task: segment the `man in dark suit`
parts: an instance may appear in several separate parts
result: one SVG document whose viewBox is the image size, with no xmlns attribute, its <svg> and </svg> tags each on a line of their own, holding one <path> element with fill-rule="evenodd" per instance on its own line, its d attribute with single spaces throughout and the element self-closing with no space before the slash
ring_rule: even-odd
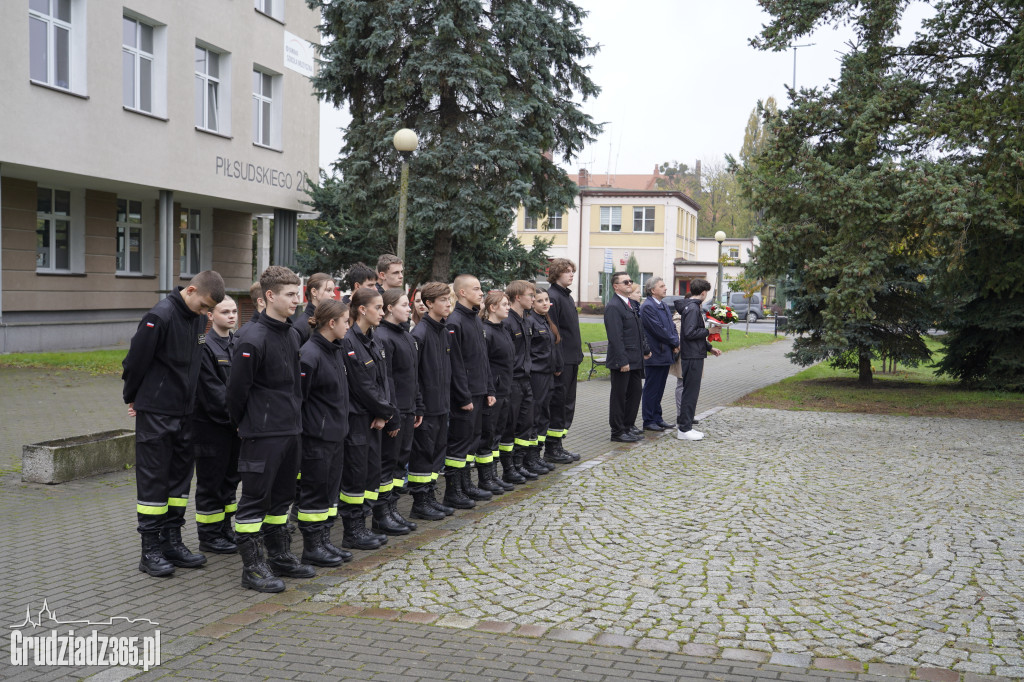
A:
<svg viewBox="0 0 1024 682">
<path fill-rule="evenodd" d="M 633 283 L 628 274 L 623 272 L 612 273 L 613 294 L 605 307 L 604 322 L 609 343 L 606 365 L 611 372 L 612 378 L 609 411 L 609 421 L 611 429 L 611 440 L 615 442 L 636 442 L 642 439 L 642 431 L 636 428 L 635 421 L 639 410 L 644 372 L 644 361 L 650 354 L 639 316 L 639 307 L 628 298 L 633 289 Z"/>
<path fill-rule="evenodd" d="M 642 395 L 642 414 L 644 429 L 660 432 L 672 428 L 663 418 L 661 403 L 670 365 L 673 363 L 673 355 L 679 352 L 679 338 L 672 320 L 672 312 L 661 302 L 667 293 L 667 286 L 662 277 L 651 277 L 645 284 L 646 298 L 640 307 L 640 316 L 644 332 L 650 345 L 651 357 L 644 365 L 645 373 Z"/>
</svg>

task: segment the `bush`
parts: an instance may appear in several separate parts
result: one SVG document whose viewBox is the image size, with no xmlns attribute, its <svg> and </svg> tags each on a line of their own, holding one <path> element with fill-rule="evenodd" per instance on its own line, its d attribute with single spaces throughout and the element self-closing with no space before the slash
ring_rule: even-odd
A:
<svg viewBox="0 0 1024 682">
<path fill-rule="evenodd" d="M 581 314 L 603 314 L 604 310 L 604 304 L 600 302 L 582 302 L 580 309 Z"/>
</svg>

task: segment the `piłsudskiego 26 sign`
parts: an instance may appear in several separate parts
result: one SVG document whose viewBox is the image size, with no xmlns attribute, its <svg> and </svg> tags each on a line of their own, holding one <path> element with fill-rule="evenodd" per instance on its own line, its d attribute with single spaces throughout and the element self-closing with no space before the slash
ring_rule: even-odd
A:
<svg viewBox="0 0 1024 682">
<path fill-rule="evenodd" d="M 300 168 L 292 173 L 285 170 L 232 159 L 222 156 L 216 156 L 215 172 L 225 177 L 261 185 L 289 190 L 293 189 L 301 192 L 305 190 L 308 174 Z"/>
</svg>

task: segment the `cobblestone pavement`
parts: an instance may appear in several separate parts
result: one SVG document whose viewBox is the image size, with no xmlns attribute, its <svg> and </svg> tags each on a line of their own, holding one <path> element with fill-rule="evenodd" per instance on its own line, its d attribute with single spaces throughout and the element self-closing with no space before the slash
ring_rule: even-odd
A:
<svg viewBox="0 0 1024 682">
<path fill-rule="evenodd" d="M 707 590 L 757 597 L 770 555 L 798 565 L 798 536 L 775 539 L 773 526 L 807 518 L 798 508 L 744 492 L 758 489 L 733 465 L 702 469 L 679 452 L 677 440 L 650 437 L 644 445 L 611 447 L 606 426 L 608 382 L 581 383 L 577 421 L 568 444 L 585 456 L 580 464 L 442 522 L 424 524 L 412 535 L 393 539 L 378 552 L 356 552 L 356 560 L 337 569 L 318 569 L 318 578 L 289 582 L 287 592 L 267 596 L 238 588 L 237 556 L 209 556 L 209 563 L 199 570 L 180 569 L 169 579 L 153 579 L 136 571 L 138 539 L 134 532 L 134 474 L 129 470 L 51 487 L 22 483 L 12 467 L 0 476 L 0 625 L 17 625 L 46 602 L 62 619 L 148 618 L 158 622 L 163 637 L 163 665 L 144 674 L 134 668 L 39 668 L 9 666 L 9 637 L 0 646 L 0 679 L 925 679 L 938 682 L 974 682 L 996 679 L 921 665 L 870 663 L 831 654 L 770 653 L 751 645 L 759 616 L 745 616 L 743 629 L 722 617 L 723 629 L 695 634 L 684 642 L 678 635 L 688 624 L 665 617 L 675 623 L 674 639 L 642 619 L 659 612 L 669 599 L 690 599 L 689 607 L 700 608 L 690 583 L 700 577 L 695 562 L 702 561 L 713 569 L 703 579 Z M 429 611 L 381 609 L 383 599 L 343 599 L 327 591 L 384 579 L 393 581 L 395 564 L 436 556 L 436 547 L 478 536 L 482 527 L 501 532 L 522 576 L 552 570 L 547 551 L 566 567 L 576 560 L 596 577 L 602 573 L 632 596 L 626 604 L 611 604 L 609 613 L 639 611 L 646 597 L 650 602 L 636 622 L 616 625 L 641 636 Z M 116 378 L 71 375 L 40 381 L 32 372 L 0 370 L 3 456 L 15 463 L 14 444 L 124 426 L 124 408 Z M 727 353 L 709 361 L 699 411 L 728 402 L 797 371 L 783 356 L 788 343 Z M 1006 491 L 970 469 L 958 469 L 944 489 L 948 494 L 910 486 L 911 496 L 963 504 L 956 531 L 998 538 L 998 520 L 1007 518 Z M 728 410 L 705 420 L 710 436 L 733 429 L 734 412 L 751 415 L 716 451 L 739 463 L 757 448 L 773 453 L 787 432 L 785 416 L 765 418 L 753 410 Z M 973 584 L 984 586 L 986 599 L 1007 600 L 1007 592 L 993 592 L 1003 578 L 995 572 L 1008 541 L 979 552 Z M 564 522 L 596 513 L 615 536 L 593 525 L 584 533 L 570 523 L 561 537 L 552 532 L 546 509 L 573 498 Z M 565 602 L 577 605 L 591 602 L 569 593 L 591 575 L 573 575 L 544 587 L 555 592 L 548 610 L 560 612 Z M 671 586 L 668 558 L 684 538 L 701 545 L 677 561 L 678 595 L 662 600 L 657 588 L 644 583 Z M 790 598 L 795 617 L 824 621 L 824 616 L 802 613 L 817 586 L 795 580 Z M 736 508 L 728 522 L 689 526 L 698 517 L 690 509 L 727 504 Z M 638 480 L 646 491 L 638 499 L 666 516 L 654 518 L 629 509 L 621 492 Z M 992 646 L 1003 624 L 990 620 L 990 641 L 975 643 L 976 652 L 1001 657 L 1000 666 L 1010 667 L 1009 654 Z M 836 567 L 864 559 L 853 535 L 847 545 L 837 546 Z M 138 626 L 123 623 L 102 628 L 102 635 L 141 635 Z M 916 548 L 896 552 L 893 564 L 906 572 Z M 637 473 L 637 462 L 648 459 L 673 466 Z M 641 551 L 624 542 L 639 533 L 649 546 Z M 191 504 L 185 536 L 195 546 Z M 959 432 L 1007 427 L 970 423 Z M 519 533 L 504 529 L 509 517 L 521 519 Z M 822 497 L 822 524 L 835 516 Z M 716 634 L 716 644 L 701 644 L 697 634 Z M 799 474 L 779 464 L 798 490 Z M 688 457 L 696 456 L 716 440 L 697 444 Z M 510 598 L 533 597 L 534 584 Z M 777 519 L 748 512 L 771 508 Z M 805 542 L 819 537 L 812 527 L 798 527 L 808 533 Z M 587 489 L 607 496 L 583 501 Z M 739 570 L 749 556 L 748 584 Z M 668 542 L 664 561 L 654 547 Z M 956 545 L 956 561 L 971 559 Z M 569 540 L 587 551 L 570 552 Z M 665 416 L 675 416 L 669 398 Z"/>
</svg>

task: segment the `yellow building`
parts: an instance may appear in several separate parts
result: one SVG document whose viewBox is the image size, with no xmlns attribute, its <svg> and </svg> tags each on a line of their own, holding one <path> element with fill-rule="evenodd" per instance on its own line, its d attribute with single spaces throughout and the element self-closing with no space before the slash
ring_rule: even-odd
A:
<svg viewBox="0 0 1024 682">
<path fill-rule="evenodd" d="M 643 281 L 652 276 L 662 276 L 669 284 L 671 293 L 685 293 L 686 282 L 676 275 L 676 260 L 692 261 L 697 259 L 697 223 L 699 206 L 692 198 L 678 191 L 656 189 L 658 174 L 640 175 L 597 176 L 582 170 L 574 179 L 581 189 L 574 205 L 560 216 L 531 216 L 521 207 L 514 226 L 520 242 L 530 246 L 537 237 L 554 240 L 547 253 L 550 258 L 565 257 L 577 263 L 578 274 L 573 288 L 580 302 L 602 301 L 603 273 L 609 265 L 615 271 L 624 271 L 630 255 L 636 256 Z"/>
</svg>

